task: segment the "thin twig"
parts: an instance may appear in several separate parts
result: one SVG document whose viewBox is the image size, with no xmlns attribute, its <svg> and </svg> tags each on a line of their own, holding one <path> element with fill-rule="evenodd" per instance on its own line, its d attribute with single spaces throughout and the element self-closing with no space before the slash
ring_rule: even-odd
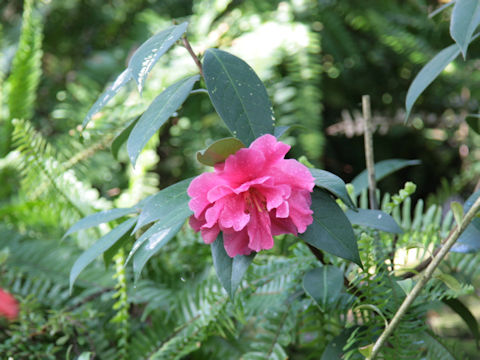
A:
<svg viewBox="0 0 480 360">
<path fill-rule="evenodd" d="M 369 95 L 362 95 L 362 107 L 364 123 L 364 138 L 365 152 L 366 164 L 368 175 L 369 193 L 370 205 L 370 209 L 378 209 L 378 206 L 376 198 L 376 184 L 374 162 L 373 146 L 372 133 L 370 97 Z"/>
<path fill-rule="evenodd" d="M 204 77 L 202 65 L 198 57 L 193 50 L 186 36 L 183 36 L 182 40 L 185 47 L 193 59 L 200 72 L 201 76 Z"/>
<path fill-rule="evenodd" d="M 451 231 L 443 245 L 427 267 L 423 275 L 412 290 L 405 299 L 386 328 L 384 330 L 373 346 L 372 353 L 369 359 L 374 360 L 379 353 L 381 348 L 398 325 L 410 306 L 418 296 L 425 285 L 430 279 L 436 269 L 468 225 L 469 225 L 480 209 L 480 196 L 474 203 L 463 219 L 460 225 L 457 225 L 452 232 Z"/>
</svg>

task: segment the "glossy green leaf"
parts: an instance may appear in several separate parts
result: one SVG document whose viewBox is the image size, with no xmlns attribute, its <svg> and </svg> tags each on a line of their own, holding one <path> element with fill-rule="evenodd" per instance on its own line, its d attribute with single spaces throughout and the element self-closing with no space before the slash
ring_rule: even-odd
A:
<svg viewBox="0 0 480 360">
<path fill-rule="evenodd" d="M 314 190 L 312 197 L 313 222 L 307 229 L 305 233 L 298 235 L 306 242 L 319 249 L 348 260 L 352 261 L 361 266 L 361 262 L 357 245 L 357 241 L 350 223 L 345 214 L 336 202 L 329 194 L 322 190 Z"/>
<path fill-rule="evenodd" d="M 336 175 L 327 171 L 322 170 L 318 169 L 309 169 L 310 173 L 311 173 L 315 180 L 315 185 L 328 191 L 340 199 L 348 206 L 353 209 L 356 209 L 356 207 L 352 201 L 346 189 L 346 185 L 342 179 Z"/>
<path fill-rule="evenodd" d="M 450 33 L 452 38 L 459 46 L 464 58 L 466 57 L 468 47 L 472 39 L 473 33 L 480 23 L 480 2 L 477 0 L 456 0 L 451 16 L 450 29 Z"/>
<path fill-rule="evenodd" d="M 256 253 L 253 253 L 247 256 L 245 255 L 238 255 L 233 258 L 229 257 L 224 247 L 223 238 L 222 234 L 220 233 L 216 240 L 211 245 L 211 249 L 214 266 L 219 280 L 221 284 L 227 292 L 231 299 L 233 299 L 235 292 L 248 268 L 255 257 Z"/>
<path fill-rule="evenodd" d="M 177 214 L 174 216 L 165 218 L 157 222 L 151 227 L 136 241 L 129 254 L 127 261 L 133 256 L 133 261 L 134 279 L 137 281 L 147 261 L 154 255 L 176 235 L 184 223 L 185 223 L 186 217 L 182 217 Z"/>
<path fill-rule="evenodd" d="M 128 64 L 128 69 L 130 69 L 137 84 L 139 92 L 141 93 L 147 77 L 149 73 L 155 64 L 160 58 L 176 41 L 180 39 L 187 29 L 188 23 L 185 22 L 178 25 L 172 26 L 152 36 L 139 47 L 132 56 Z"/>
<path fill-rule="evenodd" d="M 364 226 L 383 231 L 391 233 L 401 234 L 403 231 L 401 228 L 391 216 L 384 212 L 380 210 L 358 209 L 358 211 L 347 210 L 346 215 L 348 219 L 352 224 L 357 225 Z"/>
<path fill-rule="evenodd" d="M 132 77 L 132 72 L 128 68 L 122 72 L 116 79 L 113 84 L 106 89 L 100 96 L 88 112 L 83 122 L 82 126 L 85 128 L 88 123 L 94 115 L 102 109 L 120 90 Z"/>
<path fill-rule="evenodd" d="M 475 133 L 480 134 L 480 114 L 470 114 L 468 115 L 467 115 L 465 120 L 469 126 Z"/>
<path fill-rule="evenodd" d="M 303 286 L 305 290 L 315 301 L 319 306 L 321 310 L 325 312 L 333 309 L 332 306 L 337 302 L 344 287 L 343 277 L 343 273 L 339 268 L 332 266 L 325 266 L 313 269 L 306 273 L 303 279 Z"/>
<path fill-rule="evenodd" d="M 417 165 L 421 163 L 419 160 L 390 159 L 389 159 L 376 163 L 374 167 L 375 169 L 375 177 L 377 181 L 381 180 L 392 173 L 408 166 Z M 351 184 L 354 186 L 354 193 L 356 197 L 364 190 L 368 188 L 368 175 L 367 170 L 364 170 L 352 180 Z"/>
<path fill-rule="evenodd" d="M 137 118 L 132 120 L 115 138 L 112 143 L 111 148 L 112 155 L 113 155 L 115 159 L 118 159 L 118 153 L 120 149 L 120 148 L 126 141 L 134 127 L 140 118 L 141 117 L 137 117 Z"/>
<path fill-rule="evenodd" d="M 187 193 L 187 189 L 192 179 L 190 178 L 174 184 L 160 191 L 151 197 L 144 203 L 136 226 L 134 232 L 151 222 L 171 217 L 185 218 L 191 215 L 192 211 L 188 208 L 188 203 L 190 199 Z"/>
<path fill-rule="evenodd" d="M 225 161 L 228 156 L 236 153 L 240 149 L 246 147 L 241 141 L 236 138 L 227 138 L 221 139 L 211 144 L 208 148 L 201 152 L 197 152 L 197 160 L 201 163 L 208 166 L 213 166 L 218 163 Z"/>
<path fill-rule="evenodd" d="M 134 166 L 139 154 L 150 139 L 169 118 L 183 103 L 190 93 L 195 82 L 200 78 L 196 75 L 181 80 L 170 86 L 158 96 L 154 100 L 135 125 L 127 140 L 127 150 L 131 161 Z"/>
<path fill-rule="evenodd" d="M 116 208 L 104 211 L 89 215 L 83 218 L 70 227 L 63 237 L 64 238 L 73 233 L 77 231 L 93 227 L 103 223 L 109 222 L 113 220 L 117 219 L 121 217 L 138 211 L 137 207 L 132 207 L 128 208 Z"/>
<path fill-rule="evenodd" d="M 424 90 L 436 79 L 449 63 L 453 61 L 460 53 L 460 48 L 456 43 L 439 52 L 430 62 L 425 65 L 417 75 L 411 84 L 408 90 L 406 100 L 406 119 L 408 120 L 411 110 L 415 102 Z"/>
<path fill-rule="evenodd" d="M 480 332 L 478 323 L 476 319 L 470 310 L 458 299 L 453 298 L 447 299 L 445 298 L 441 301 L 447 305 L 461 317 L 467 325 L 476 341 L 477 349 L 480 341 Z"/>
<path fill-rule="evenodd" d="M 78 276 L 83 270 L 87 266 L 94 261 L 97 257 L 101 255 L 108 249 L 112 246 L 125 234 L 132 228 L 137 220 L 137 218 L 132 218 L 127 220 L 102 237 L 84 252 L 80 256 L 76 261 L 73 266 L 70 272 L 70 292 L 72 291 L 73 285 Z"/>
<path fill-rule="evenodd" d="M 272 106 L 264 85 L 250 66 L 238 57 L 217 49 L 207 49 L 203 61 L 203 70 L 207 89 L 212 102 L 217 112 L 235 137 L 239 139 L 247 146 L 259 136 L 274 133 L 274 119 Z"/>
</svg>

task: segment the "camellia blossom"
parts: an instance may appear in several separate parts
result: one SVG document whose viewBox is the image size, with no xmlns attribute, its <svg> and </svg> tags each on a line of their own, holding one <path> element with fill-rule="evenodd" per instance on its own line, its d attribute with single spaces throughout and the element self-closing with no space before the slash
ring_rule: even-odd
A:
<svg viewBox="0 0 480 360">
<path fill-rule="evenodd" d="M 0 288 L 0 316 L 3 316 L 11 320 L 15 319 L 17 317 L 18 313 L 18 304 L 14 297 L 12 295 Z"/>
<path fill-rule="evenodd" d="M 222 230 L 225 249 L 229 256 L 244 255 L 272 248 L 274 244 L 273 236 L 288 233 L 294 234 L 303 233 L 312 222 L 311 195 L 314 185 L 314 179 L 306 167 L 294 159 L 283 159 L 291 146 L 276 140 L 274 136 L 267 134 L 258 138 L 247 148 L 242 148 L 222 162 L 215 165 L 214 172 L 201 174 L 191 182 L 187 191 L 190 198 L 189 207 L 194 213 L 190 219 L 190 224 L 195 231 L 200 231 L 204 242 L 208 244 L 213 243 Z"/>
</svg>

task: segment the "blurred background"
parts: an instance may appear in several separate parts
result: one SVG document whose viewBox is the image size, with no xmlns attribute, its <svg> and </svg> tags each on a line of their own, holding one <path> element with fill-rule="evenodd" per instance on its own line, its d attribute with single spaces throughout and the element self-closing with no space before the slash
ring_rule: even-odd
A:
<svg viewBox="0 0 480 360">
<path fill-rule="evenodd" d="M 109 345 L 118 335 L 111 306 L 112 275 L 121 271 L 97 265 L 84 274 L 73 299 L 68 297 L 68 272 L 77 255 L 109 227 L 88 231 L 58 244 L 68 227 L 85 215 L 108 208 L 129 206 L 169 185 L 203 171 L 194 154 L 227 133 L 205 93 L 194 94 L 150 142 L 133 171 L 123 146 L 115 157 L 109 149 L 114 137 L 130 122 L 137 118 L 159 92 L 177 79 L 196 72 L 195 65 L 182 46 L 175 47 L 155 65 L 141 98 L 131 84 L 100 112 L 85 131 L 80 130 L 84 116 L 107 85 L 124 69 L 132 52 L 151 35 L 171 25 L 173 21 L 189 21 L 188 38 L 197 54 L 212 46 L 227 50 L 247 61 L 265 83 L 274 107 L 277 127 L 297 125 L 283 140 L 292 145 L 291 158 L 305 155 L 314 166 L 333 172 L 348 182 L 365 168 L 361 122 L 361 96 L 370 94 L 375 127 L 375 161 L 396 158 L 421 160 L 421 165 L 405 169 L 379 183 L 381 191 L 395 193 L 408 180 L 418 184 L 413 200 L 424 198 L 427 205 L 465 199 L 477 188 L 480 171 L 480 136 L 470 131 L 464 120 L 466 114 L 479 112 L 480 52 L 478 41 L 471 44 L 467 60 L 456 59 L 420 97 L 406 125 L 404 106 L 407 89 L 417 73 L 437 52 L 451 44 L 448 10 L 429 19 L 428 15 L 445 1 L 406 0 L 108 0 L 26 0 L 3 0 L 0 4 L 0 174 L 1 284 L 23 299 L 22 321 L 9 333 L 2 332 L 0 350 L 14 354 L 45 353 L 60 359 L 68 348 L 72 356 L 91 346 L 108 359 Z M 192 264 L 186 260 L 191 254 L 207 260 L 210 251 L 187 242 L 196 236 L 185 230 L 182 256 L 172 247 L 148 269 L 143 292 L 129 293 L 132 304 L 146 304 L 154 309 L 163 292 L 147 295 L 154 282 L 173 283 L 171 279 L 199 272 L 207 261 Z M 437 320 L 438 314 L 432 316 L 439 331 L 462 340 L 466 331 L 460 322 Z M 92 340 L 88 335 L 88 329 L 104 328 L 102 335 Z M 26 44 L 23 55 L 16 52 L 21 40 Z M 160 276 L 157 266 L 167 272 Z"/>
</svg>

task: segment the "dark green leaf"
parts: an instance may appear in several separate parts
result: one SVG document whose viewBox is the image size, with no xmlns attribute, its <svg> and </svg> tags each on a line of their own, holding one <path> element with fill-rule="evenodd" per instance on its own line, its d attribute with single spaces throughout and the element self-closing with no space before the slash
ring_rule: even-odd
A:
<svg viewBox="0 0 480 360">
<path fill-rule="evenodd" d="M 73 266 L 70 272 L 70 292 L 72 291 L 73 285 L 78 276 L 83 270 L 87 266 L 95 260 L 99 256 L 112 246 L 125 234 L 131 229 L 137 220 L 137 218 L 132 218 L 127 220 L 102 237 L 84 252 L 80 256 L 76 261 Z"/>
<path fill-rule="evenodd" d="M 136 160 L 141 151 L 150 139 L 168 119 L 183 103 L 190 93 L 195 82 L 200 78 L 196 75 L 181 80 L 170 86 L 158 96 L 153 101 L 149 107 L 137 122 L 129 136 L 127 142 L 127 150 L 132 164 L 135 165 Z"/>
<path fill-rule="evenodd" d="M 236 153 L 240 149 L 246 147 L 241 141 L 236 138 L 224 138 L 213 143 L 205 150 L 201 152 L 197 152 L 197 160 L 201 163 L 208 166 L 213 166 L 218 163 L 225 161 L 228 156 Z"/>
<path fill-rule="evenodd" d="M 187 189 L 192 179 L 190 178 L 172 185 L 160 191 L 145 202 L 143 206 L 136 226 L 134 232 L 141 228 L 143 226 L 156 220 L 174 217 L 177 218 L 185 218 L 191 215 L 192 213 L 188 206 L 189 198 L 187 193 Z"/>
<path fill-rule="evenodd" d="M 475 133 L 480 134 L 480 114 L 470 114 L 466 116 L 466 121 L 469 126 Z"/>
<path fill-rule="evenodd" d="M 289 126 L 278 126 L 274 128 L 274 135 L 277 139 L 281 137 L 283 135 L 290 130 L 291 127 Z"/>
<path fill-rule="evenodd" d="M 480 218 L 475 217 L 460 236 L 457 241 L 452 248 L 452 252 L 466 253 L 470 253 L 480 251 Z M 467 213 L 480 195 L 480 190 L 478 190 L 469 197 L 466 201 L 464 205 L 464 213 Z"/>
<path fill-rule="evenodd" d="M 112 155 L 113 155 L 116 160 L 118 157 L 118 153 L 120 148 L 125 142 L 129 136 L 134 127 L 138 121 L 140 117 L 136 117 L 138 118 L 132 120 L 127 126 L 127 127 L 122 130 L 115 138 L 112 143 L 111 148 Z"/>
<path fill-rule="evenodd" d="M 211 246 L 212 256 L 215 269 L 220 282 L 227 292 L 232 300 L 234 296 L 234 294 L 240 283 L 247 269 L 255 257 L 256 253 L 247 256 L 243 255 L 238 255 L 233 258 L 229 257 L 224 248 L 223 237 L 221 232 L 215 241 Z"/>
<path fill-rule="evenodd" d="M 118 252 L 127 242 L 133 236 L 129 233 L 126 233 L 112 246 L 107 250 L 103 253 L 103 260 L 106 268 L 108 269 L 109 266 L 113 259 L 113 258 Z"/>
<path fill-rule="evenodd" d="M 357 212 L 351 210 L 347 210 L 346 215 L 350 222 L 355 225 L 365 226 L 368 227 L 391 233 L 400 234 L 404 232 L 391 216 L 380 210 L 360 209 L 359 208 Z"/>
<path fill-rule="evenodd" d="M 203 62 L 203 71 L 208 92 L 216 111 L 235 137 L 239 138 L 247 146 L 261 135 L 274 133 L 274 119 L 272 106 L 263 83 L 248 64 L 232 54 L 216 49 L 208 49 L 205 54 Z"/>
<path fill-rule="evenodd" d="M 343 273 L 339 268 L 332 266 L 325 266 L 313 269 L 306 273 L 303 279 L 303 286 L 305 290 L 315 301 L 324 312 L 332 310 L 332 306 L 337 302 L 344 287 L 343 278 Z"/>
<path fill-rule="evenodd" d="M 83 125 L 84 129 L 93 116 L 105 106 L 120 90 L 132 77 L 132 72 L 128 68 L 122 72 L 116 79 L 113 84 L 106 89 L 100 96 L 88 112 L 83 122 L 82 127 Z"/>
<path fill-rule="evenodd" d="M 129 208 L 116 208 L 92 214 L 83 218 L 77 222 L 65 233 L 64 238 L 69 235 L 77 231 L 88 228 L 117 219 L 121 217 L 138 211 L 138 209 L 134 207 Z"/>
<path fill-rule="evenodd" d="M 181 24 L 172 26 L 156 34 L 143 43 L 135 52 L 132 56 L 128 64 L 128 68 L 130 69 L 137 84 L 139 92 L 142 92 L 144 84 L 149 73 L 155 64 L 166 51 L 183 35 L 187 28 L 188 24 L 189 23 L 185 22 Z"/>
<path fill-rule="evenodd" d="M 354 330 L 358 328 L 358 326 L 352 326 L 354 327 L 346 328 L 337 336 L 329 343 L 324 351 L 320 360 L 339 360 L 343 358 L 344 353 L 343 349 L 347 343 L 348 340 L 352 334 Z"/>
<path fill-rule="evenodd" d="M 146 262 L 154 255 L 176 235 L 184 223 L 185 223 L 186 217 L 174 216 L 176 217 L 165 218 L 157 222 L 144 233 L 135 243 L 127 259 L 127 263 L 133 255 L 133 261 L 134 279 L 137 281 Z"/>
<path fill-rule="evenodd" d="M 453 39 L 458 44 L 465 59 L 467 50 L 472 38 L 473 33 L 480 23 L 480 2 L 477 0 L 456 0 L 451 16 L 450 29 L 450 33 Z"/>
<path fill-rule="evenodd" d="M 327 171 L 316 169 L 309 169 L 310 173 L 311 173 L 315 180 L 315 185 L 328 191 L 340 199 L 348 206 L 353 209 L 356 209 L 346 189 L 346 185 L 342 179 L 336 175 Z"/>
<path fill-rule="evenodd" d="M 357 242 L 351 225 L 349 221 L 342 210 L 331 196 L 322 190 L 314 190 L 312 197 L 313 222 L 307 229 L 305 233 L 299 235 L 300 238 L 319 249 L 348 260 L 352 261 L 361 266 L 362 266 L 358 251 Z"/>
<path fill-rule="evenodd" d="M 381 161 L 375 164 L 375 177 L 377 181 L 379 181 L 392 173 L 408 166 L 418 165 L 418 164 L 422 163 L 418 160 L 389 159 L 391 160 L 387 160 Z M 364 170 L 352 180 L 352 184 L 354 187 L 354 193 L 356 197 L 364 190 L 368 188 L 368 175 L 367 170 Z"/>
<path fill-rule="evenodd" d="M 477 320 L 468 308 L 459 300 L 454 298 L 448 299 L 443 298 L 442 301 L 447 305 L 461 317 L 465 322 L 469 328 L 476 341 L 477 347 L 479 346 L 480 336 L 480 332 Z"/>
<path fill-rule="evenodd" d="M 408 90 L 406 100 L 406 119 L 408 120 L 409 115 L 415 102 L 424 90 L 437 78 L 447 65 L 455 59 L 460 53 L 460 48 L 456 43 L 439 52 L 430 62 L 425 65 L 417 75 L 411 84 Z"/>
</svg>

